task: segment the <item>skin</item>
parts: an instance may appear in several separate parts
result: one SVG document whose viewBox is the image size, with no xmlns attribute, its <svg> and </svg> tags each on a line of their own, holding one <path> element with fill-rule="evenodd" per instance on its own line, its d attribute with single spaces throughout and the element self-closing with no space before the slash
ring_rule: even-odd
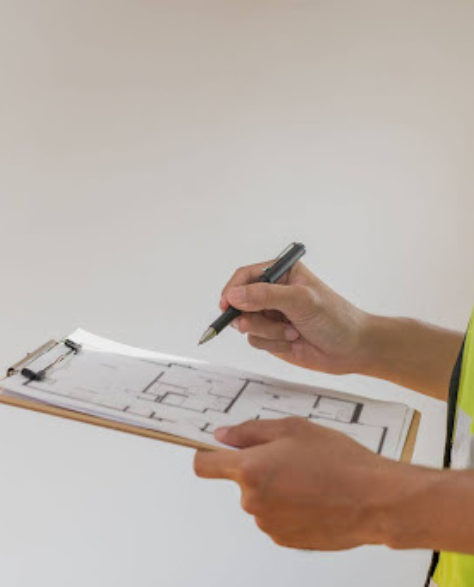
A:
<svg viewBox="0 0 474 587">
<path fill-rule="evenodd" d="M 472 505 L 474 474 L 470 471 L 443 471 L 398 463 L 374 454 L 341 433 L 321 427 L 300 418 L 252 421 L 216 431 L 217 440 L 241 450 L 220 450 L 195 453 L 195 471 L 199 477 L 232 480 L 241 487 L 243 509 L 255 518 L 256 524 L 279 545 L 300 549 L 339 550 L 366 544 L 384 544 L 394 548 L 425 548 L 474 554 L 474 509 Z M 462 334 L 407 319 L 374 316 L 359 309 L 333 291 L 299 262 L 280 283 L 274 285 L 254 283 L 268 262 L 237 270 L 223 291 L 220 306 L 224 311 L 230 304 L 244 312 L 233 325 L 240 332 L 246 334 L 251 345 L 297 366 L 334 374 L 357 373 L 392 381 L 439 399 L 446 399 L 451 371 L 463 340 Z"/>
</svg>

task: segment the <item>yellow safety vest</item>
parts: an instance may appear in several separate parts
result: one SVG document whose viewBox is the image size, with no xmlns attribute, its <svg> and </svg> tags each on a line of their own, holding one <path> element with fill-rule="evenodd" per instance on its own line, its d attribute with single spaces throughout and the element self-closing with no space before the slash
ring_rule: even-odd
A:
<svg viewBox="0 0 474 587">
<path fill-rule="evenodd" d="M 474 469 L 474 313 L 473 313 L 462 353 L 460 358 L 451 383 L 450 399 L 454 425 L 454 434 L 450 435 L 449 424 L 448 427 L 448 447 L 444 465 L 448 464 L 452 469 Z M 439 587 L 474 587 L 474 556 L 454 553 L 441 552 L 430 584 Z"/>
</svg>

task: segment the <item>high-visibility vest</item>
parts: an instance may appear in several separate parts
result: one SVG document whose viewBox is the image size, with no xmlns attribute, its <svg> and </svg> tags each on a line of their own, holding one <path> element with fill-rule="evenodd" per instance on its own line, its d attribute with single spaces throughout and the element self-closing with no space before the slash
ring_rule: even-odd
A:
<svg viewBox="0 0 474 587">
<path fill-rule="evenodd" d="M 448 408 L 448 424 L 447 439 L 444 466 L 456 469 L 474 469 L 474 312 L 473 314 L 464 344 L 456 364 L 451 381 Z M 434 556 L 432 568 L 433 573 L 429 580 L 428 585 L 439 587 L 474 587 L 474 556 L 454 553 L 442 552 Z"/>
</svg>

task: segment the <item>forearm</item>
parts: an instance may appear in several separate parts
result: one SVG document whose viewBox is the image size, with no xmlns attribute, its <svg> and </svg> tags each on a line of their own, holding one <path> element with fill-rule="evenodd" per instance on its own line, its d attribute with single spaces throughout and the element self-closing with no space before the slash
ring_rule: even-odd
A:
<svg viewBox="0 0 474 587">
<path fill-rule="evenodd" d="M 463 471 L 437 470 L 398 464 L 397 470 L 391 472 L 378 485 L 378 489 L 386 493 L 374 498 L 368 518 L 372 536 L 368 536 L 368 542 L 384 544 L 397 549 L 421 548 L 442 551 L 474 554 L 474 471 Z"/>
<path fill-rule="evenodd" d="M 361 364 L 361 373 L 370 376 L 390 381 L 429 395 L 438 399 L 446 399 L 449 387 L 450 376 L 462 343 L 463 337 L 461 333 L 427 324 L 414 320 L 402 318 L 390 318 L 368 315 L 363 337 L 363 358 Z"/>
</svg>

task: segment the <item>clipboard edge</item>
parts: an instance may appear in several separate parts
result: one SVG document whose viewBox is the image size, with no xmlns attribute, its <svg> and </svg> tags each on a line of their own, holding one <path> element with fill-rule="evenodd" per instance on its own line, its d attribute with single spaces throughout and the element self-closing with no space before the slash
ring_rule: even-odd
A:
<svg viewBox="0 0 474 587">
<path fill-rule="evenodd" d="M 147 438 L 166 442 L 198 450 L 226 450 L 226 449 L 158 431 L 94 416 L 80 412 L 26 399 L 10 396 L 3 393 L 0 384 L 0 404 L 23 409 L 72 421 L 83 423 Z M 403 450 L 399 462 L 411 464 L 418 434 L 421 417 L 420 412 L 414 410 L 413 416 Z"/>
<path fill-rule="evenodd" d="M 417 410 L 414 409 L 412 418 L 407 436 L 405 442 L 400 460 L 400 462 L 406 463 L 408 464 L 412 462 L 417 439 L 421 420 L 421 413 Z"/>
<path fill-rule="evenodd" d="M 20 408 L 39 413 L 95 426 L 148 438 L 199 450 L 220 450 L 220 447 L 210 445 L 182 437 L 172 435 L 150 429 L 114 421 L 67 409 L 25 399 L 10 396 L 3 393 L 0 386 L 0 405 Z"/>
</svg>

